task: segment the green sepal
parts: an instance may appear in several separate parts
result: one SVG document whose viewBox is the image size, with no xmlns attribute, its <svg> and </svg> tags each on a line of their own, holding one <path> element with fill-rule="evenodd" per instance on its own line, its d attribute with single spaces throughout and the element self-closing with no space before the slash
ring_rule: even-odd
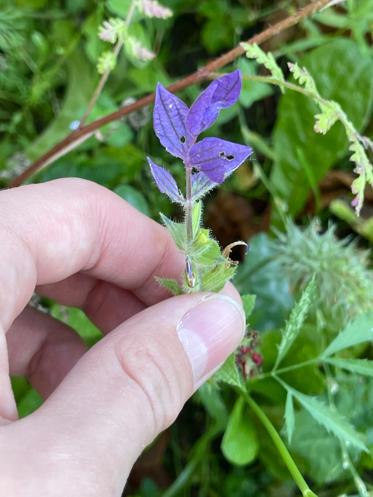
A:
<svg viewBox="0 0 373 497">
<path fill-rule="evenodd" d="M 181 288 L 179 284 L 175 279 L 167 278 L 155 277 L 156 281 L 163 287 L 170 291 L 173 295 L 180 295 L 184 293 L 183 288 Z"/>
<path fill-rule="evenodd" d="M 208 266 L 216 265 L 218 262 L 226 263 L 226 259 L 222 256 L 220 248 L 218 243 L 210 237 L 210 233 L 209 230 L 200 228 L 198 232 L 192 245 L 190 253 L 190 257 L 198 264 Z"/>
<path fill-rule="evenodd" d="M 197 202 L 193 204 L 192 215 L 192 222 L 193 236 L 193 240 L 194 240 L 198 233 L 200 229 L 202 218 L 202 202 Z"/>
<path fill-rule="evenodd" d="M 186 245 L 186 238 L 185 227 L 184 223 L 178 223 L 171 220 L 166 216 L 160 213 L 161 220 L 171 235 L 176 245 L 180 250 L 184 250 Z"/>
<path fill-rule="evenodd" d="M 226 360 L 222 366 L 213 376 L 210 381 L 215 384 L 224 383 L 231 386 L 236 387 L 241 391 L 244 392 L 246 391 L 244 382 L 236 364 L 235 354 L 231 354 Z"/>
<path fill-rule="evenodd" d="M 201 277 L 201 288 L 205 291 L 215 292 L 219 292 L 225 285 L 234 275 L 236 271 L 237 266 L 230 266 L 226 263 L 222 263 L 211 269 L 205 272 Z"/>
</svg>

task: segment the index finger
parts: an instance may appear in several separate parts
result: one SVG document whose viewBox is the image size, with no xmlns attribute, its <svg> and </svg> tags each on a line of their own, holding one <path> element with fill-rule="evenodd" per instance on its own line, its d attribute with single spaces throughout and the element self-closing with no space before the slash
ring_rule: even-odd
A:
<svg viewBox="0 0 373 497">
<path fill-rule="evenodd" d="M 167 231 L 161 226 L 145 216 L 112 192 L 94 183 L 78 179 L 61 179 L 42 184 L 25 186 L 0 192 L 0 241 L 2 248 L 2 257 L 0 261 L 0 322 L 6 330 L 29 300 L 36 285 L 52 284 L 61 281 L 78 272 L 82 271 L 100 279 L 108 281 L 126 289 L 136 290 L 150 304 L 164 297 L 164 293 L 158 290 L 154 280 L 155 275 L 178 278 L 183 268 L 183 256 L 177 249 Z"/>
</svg>

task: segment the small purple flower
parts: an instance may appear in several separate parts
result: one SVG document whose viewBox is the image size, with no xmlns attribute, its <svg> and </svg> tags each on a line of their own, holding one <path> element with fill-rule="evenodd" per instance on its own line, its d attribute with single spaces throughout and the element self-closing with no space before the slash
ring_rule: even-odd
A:
<svg viewBox="0 0 373 497">
<path fill-rule="evenodd" d="M 169 153 L 183 160 L 185 167 L 195 171 L 192 176 L 192 194 L 194 201 L 218 184 L 222 182 L 251 155 L 252 151 L 250 147 L 211 137 L 197 141 L 199 135 L 213 124 L 218 117 L 220 110 L 231 106 L 238 100 L 241 89 L 241 72 L 237 70 L 214 81 L 199 95 L 190 108 L 181 100 L 166 89 L 161 84 L 157 85 L 153 118 L 154 122 L 154 130 L 160 142 Z M 171 174 L 148 159 L 154 179 L 159 189 L 168 195 L 171 200 L 182 203 L 183 199 Z"/>
</svg>

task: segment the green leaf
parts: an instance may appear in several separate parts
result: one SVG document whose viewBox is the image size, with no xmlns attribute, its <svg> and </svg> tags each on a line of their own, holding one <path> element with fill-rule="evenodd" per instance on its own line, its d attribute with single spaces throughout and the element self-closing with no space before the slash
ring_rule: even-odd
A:
<svg viewBox="0 0 373 497">
<path fill-rule="evenodd" d="M 202 217 L 202 202 L 199 201 L 194 203 L 192 211 L 192 218 L 193 238 L 195 238 L 196 237 L 201 225 Z"/>
<path fill-rule="evenodd" d="M 282 334 L 282 336 L 278 351 L 277 359 L 274 368 L 275 370 L 286 355 L 299 333 L 306 318 L 314 299 L 316 288 L 315 278 L 312 278 L 302 294 L 300 300 L 295 305 L 291 312 L 290 317 Z"/>
<path fill-rule="evenodd" d="M 196 393 L 197 398 L 205 408 L 211 418 L 214 419 L 218 426 L 224 430 L 228 421 L 228 412 L 222 396 L 222 391 L 216 386 L 211 384 L 211 382 L 207 382 L 200 387 Z"/>
<path fill-rule="evenodd" d="M 106 5 L 109 11 L 114 14 L 118 15 L 124 18 L 126 17 L 130 7 L 133 0 L 106 0 Z"/>
<path fill-rule="evenodd" d="M 202 276 L 201 281 L 201 287 L 203 291 L 214 292 L 219 292 L 225 285 L 234 275 L 236 270 L 236 266 L 229 266 L 223 262 L 215 267 L 206 271 Z"/>
<path fill-rule="evenodd" d="M 333 410 L 325 404 L 317 399 L 317 398 L 305 395 L 298 391 L 286 386 L 287 390 L 291 392 L 294 397 L 315 420 L 328 431 L 332 433 L 344 443 L 346 443 L 362 451 L 367 451 L 366 446 L 362 439 L 361 434 L 358 433 L 349 421 L 335 410 Z"/>
<path fill-rule="evenodd" d="M 27 379 L 23 377 L 18 376 L 11 379 L 13 392 L 16 400 L 18 413 L 21 418 L 26 416 L 30 414 L 36 410 L 43 402 L 43 400 L 39 393 L 28 383 Z"/>
<path fill-rule="evenodd" d="M 138 210 L 148 216 L 149 216 L 149 210 L 147 202 L 143 194 L 131 186 L 129 185 L 121 185 L 116 187 L 114 191 L 116 193 L 122 198 L 128 202 Z"/>
<path fill-rule="evenodd" d="M 287 395 L 285 407 L 285 425 L 288 442 L 291 443 L 292 436 L 294 431 L 295 423 L 295 416 L 294 411 L 293 396 L 290 391 L 289 393 L 288 391 Z"/>
<path fill-rule="evenodd" d="M 241 294 L 251 293 L 255 293 L 256 297 L 256 301 L 255 308 L 250 318 L 250 322 L 254 328 L 264 331 L 276 328 L 282 326 L 292 306 L 293 302 L 289 289 L 289 281 L 277 260 L 278 258 L 274 252 L 274 245 L 267 234 L 262 233 L 250 239 L 249 244 L 249 251 L 243 263 L 238 266 L 237 273 L 235 277 L 234 282 Z"/>
<path fill-rule="evenodd" d="M 229 418 L 228 424 L 223 437 L 221 447 L 223 453 L 226 459 L 233 464 L 238 465 L 245 465 L 251 463 L 256 457 L 258 450 L 258 443 L 255 430 L 249 417 L 246 412 L 244 399 L 241 397 L 237 399 L 232 412 Z"/>
<path fill-rule="evenodd" d="M 264 65 L 269 71 L 274 78 L 280 81 L 284 81 L 284 77 L 281 68 L 278 66 L 272 53 L 271 52 L 265 53 L 257 44 L 241 43 L 241 46 L 246 50 L 246 56 L 250 59 L 254 59 L 260 64 Z"/>
<path fill-rule="evenodd" d="M 183 291 L 179 284 L 176 280 L 169 278 L 165 278 L 155 277 L 156 281 L 163 287 L 170 291 L 173 295 L 180 295 L 184 292 Z"/>
<path fill-rule="evenodd" d="M 338 122 L 325 136 L 314 132 L 314 117 L 319 111 L 318 105 L 306 96 L 287 90 L 280 100 L 277 120 L 274 133 L 275 164 L 271 175 L 271 182 L 278 196 L 287 203 L 290 215 L 294 215 L 301 210 L 312 188 L 316 193 L 318 183 L 335 163 L 347 153 L 348 143 L 345 131 Z M 314 79 L 320 94 L 323 98 L 334 100 L 339 103 L 357 129 L 361 130 L 369 118 L 373 92 L 372 78 L 373 72 L 370 55 L 361 52 L 353 41 L 346 39 L 338 39 L 313 50 L 299 60 L 299 65 L 306 68 Z"/>
<path fill-rule="evenodd" d="M 220 245 L 216 241 L 211 238 L 208 229 L 199 229 L 189 253 L 193 260 L 198 264 L 206 266 L 215 266 L 218 261 L 225 263 L 227 262 L 225 258 L 221 255 Z"/>
<path fill-rule="evenodd" d="M 98 342 L 102 337 L 102 333 L 87 317 L 83 311 L 77 308 L 73 308 L 62 306 L 58 304 L 54 304 L 51 309 L 51 315 L 56 318 L 64 322 L 72 328 L 73 328 L 89 347 Z"/>
<path fill-rule="evenodd" d="M 161 220 L 166 227 L 170 233 L 175 242 L 175 243 L 180 250 L 184 250 L 186 242 L 185 237 L 186 239 L 185 227 L 184 223 L 178 223 L 171 220 L 166 216 L 160 213 Z"/>
<path fill-rule="evenodd" d="M 291 445 L 291 448 L 295 455 L 301 458 L 306 474 L 315 479 L 317 483 L 322 484 L 334 481 L 346 481 L 350 474 L 349 469 L 345 467 L 345 462 L 342 457 L 340 441 L 319 424 L 308 412 L 301 408 L 295 415 L 295 427 Z M 340 372 L 333 380 L 333 401 L 339 413 L 347 418 L 356 429 L 365 436 L 367 445 L 373 455 L 373 442 L 372 419 L 373 405 L 373 378 L 359 376 Z M 352 462 L 356 468 L 360 459 L 365 460 L 370 457 L 351 447 L 347 447 Z M 361 461 L 358 467 L 361 468 Z M 324 400 L 328 400 L 326 395 Z"/>
<path fill-rule="evenodd" d="M 345 474 L 342 463 L 341 449 L 339 440 L 324 428 L 305 410 L 303 408 L 295 414 L 295 427 L 290 447 L 294 454 L 303 460 L 304 471 L 318 483 L 323 484 L 334 481 L 341 478 L 341 475 Z"/>
<path fill-rule="evenodd" d="M 256 300 L 256 296 L 254 295 L 246 294 L 248 295 L 242 295 L 241 298 L 242 299 L 245 316 L 246 322 L 247 324 L 249 321 L 249 319 L 254 309 Z"/>
<path fill-rule="evenodd" d="M 336 367 L 343 369 L 362 375 L 369 376 L 373 377 L 373 361 L 362 359 L 350 359 L 334 358 L 326 359 L 326 362 Z"/>
<path fill-rule="evenodd" d="M 242 76 L 242 89 L 239 100 L 241 104 L 245 107 L 249 107 L 255 102 L 260 100 L 273 94 L 273 89 L 271 85 L 263 83 L 250 80 L 247 76 L 252 76 L 258 74 L 255 68 L 256 64 L 254 61 L 245 60 L 243 57 L 238 60 L 237 67 L 241 70 Z M 252 147 L 254 145 L 251 143 Z"/>
<path fill-rule="evenodd" d="M 336 338 L 331 342 L 322 355 L 323 358 L 328 357 L 342 350 L 366 342 L 371 342 L 373 339 L 373 312 L 369 312 L 360 316 L 346 326 L 344 330 L 338 334 Z"/>
<path fill-rule="evenodd" d="M 228 358 L 220 368 L 214 375 L 212 378 L 213 382 L 220 383 L 224 383 L 231 386 L 236 387 L 243 391 L 245 390 L 244 384 L 240 373 L 236 365 L 235 355 L 233 354 L 228 357 Z"/>
</svg>

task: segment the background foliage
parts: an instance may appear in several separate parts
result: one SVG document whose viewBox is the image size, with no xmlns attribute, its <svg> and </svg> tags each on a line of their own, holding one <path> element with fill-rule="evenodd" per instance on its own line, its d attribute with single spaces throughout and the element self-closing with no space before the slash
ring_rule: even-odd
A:
<svg viewBox="0 0 373 497">
<path fill-rule="evenodd" d="M 350 207 L 353 176 L 347 134 L 339 121 L 325 134 L 314 133 L 314 116 L 320 111 L 313 97 L 280 85 L 284 81 L 303 86 L 288 62 L 307 69 L 323 99 L 337 101 L 358 133 L 372 136 L 373 69 L 371 41 L 373 20 L 373 0 L 349 0 L 335 7 L 326 9 L 266 43 L 263 49 L 274 54 L 273 64 L 259 55 L 240 58 L 229 70 L 240 67 L 245 81 L 239 104 L 224 112 L 210 133 L 222 138 L 252 145 L 256 158 L 243 166 L 218 191 L 210 195 L 205 210 L 205 222 L 223 246 L 240 238 L 249 242 L 247 257 L 238 248 L 232 255 L 241 262 L 235 281 L 242 294 L 257 294 L 249 329 L 258 332 L 254 349 L 264 360 L 259 368 L 251 354 L 245 358 L 249 374 L 246 384 L 250 397 L 242 394 L 242 380 L 233 374 L 233 358 L 213 384 L 204 386 L 186 406 L 176 423 L 147 450 L 134 469 L 125 495 L 148 497 L 293 496 L 298 492 L 267 430 L 255 412 L 252 398 L 278 431 L 313 490 L 323 496 L 349 495 L 372 496 L 373 480 L 373 410 L 372 365 L 373 289 L 370 245 L 373 240 L 372 191 L 367 188 L 365 205 L 359 219 Z M 97 62 L 110 46 L 97 36 L 103 21 L 115 17 L 125 20 L 131 7 L 131 0 L 88 1 L 4 0 L 0 12 L 0 175 L 3 188 L 31 162 L 68 134 L 86 110 L 98 81 Z M 294 11 L 303 1 L 227 0 L 163 0 L 174 15 L 160 20 L 135 13 L 127 34 L 156 55 L 151 61 L 140 60 L 130 43 L 126 43 L 88 121 L 109 113 L 133 99 L 153 91 L 157 80 L 166 85 Z M 41 171 L 32 179 L 39 182 L 65 176 L 77 176 L 100 182 L 157 220 L 159 211 L 177 220 L 181 213 L 156 191 L 145 163 L 145 155 L 171 163 L 153 135 L 150 107 L 101 128 L 80 146 Z M 91 346 L 101 335 L 80 310 L 65 308 L 45 300 L 37 304 L 72 326 Z M 40 406 L 41 399 L 22 377 L 13 380 L 21 416 Z M 189 103 L 198 94 L 199 88 L 191 85 L 180 96 Z M 183 174 L 177 163 L 171 165 L 175 176 Z"/>
</svg>

